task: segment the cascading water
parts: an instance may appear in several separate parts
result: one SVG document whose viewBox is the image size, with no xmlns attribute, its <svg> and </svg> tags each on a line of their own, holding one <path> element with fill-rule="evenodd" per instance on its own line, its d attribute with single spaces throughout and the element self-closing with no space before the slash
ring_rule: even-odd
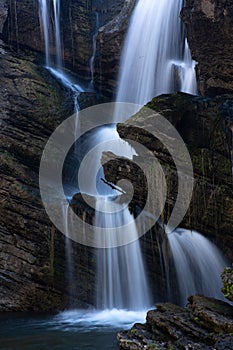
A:
<svg viewBox="0 0 233 350">
<path fill-rule="evenodd" d="M 49 67 L 50 65 L 49 43 L 49 13 L 47 4 L 47 0 L 39 0 L 40 14 L 40 18 L 42 22 L 43 34 L 44 38 L 45 50 L 45 58 L 46 66 Z"/>
<path fill-rule="evenodd" d="M 195 62 L 192 61 L 182 23 L 179 17 L 184 0 L 139 0 L 133 12 L 125 42 L 121 60 L 117 97 L 117 102 L 131 102 L 143 105 L 159 94 L 179 91 L 196 94 Z"/>
<path fill-rule="evenodd" d="M 180 90 L 186 92 L 196 94 L 195 63 L 191 57 L 184 31 L 179 15 L 183 2 L 182 0 L 139 0 L 134 11 L 127 36 L 121 62 L 121 71 L 117 96 L 117 101 L 131 102 L 143 105 L 156 95 Z M 139 241 L 133 243 L 123 247 L 99 249 L 98 255 L 97 278 L 97 286 L 98 292 L 96 304 L 98 308 L 108 308 L 143 309 L 151 304 Z M 214 249 L 211 243 L 198 234 L 193 232 L 194 241 L 187 235 L 180 235 L 179 230 L 171 234 L 168 238 L 173 257 L 183 303 L 187 295 L 198 292 L 202 292 L 216 296 L 215 291 L 221 289 L 218 277 L 213 283 L 213 276 L 219 276 L 226 263 L 220 257 L 217 248 Z M 51 36 L 51 14 L 46 0 L 39 0 L 44 35 L 46 63 L 47 69 L 67 87 L 71 90 L 74 95 L 75 110 L 78 110 L 78 96 L 82 88 L 71 81 L 63 71 L 62 66 L 62 48 L 60 36 L 60 0 L 53 0 L 54 32 Z M 115 228 L 114 236 L 123 224 L 133 219 L 127 207 L 113 214 L 106 214 L 109 210 L 110 200 L 107 193 L 104 199 L 98 194 L 96 198 L 96 215 L 95 222 L 96 226 L 107 228 Z M 106 138 L 107 128 L 103 128 L 95 133 L 94 143 L 102 143 Z M 50 37 L 55 38 L 56 58 L 56 64 L 54 67 L 50 53 Z M 93 36 L 93 53 L 90 64 L 93 83 L 96 38 Z M 95 165 L 89 165 L 89 170 L 100 166 L 101 149 L 98 159 L 94 159 Z M 206 283 L 208 274 L 212 276 L 210 285 L 216 284 L 214 290 L 210 290 Z M 87 183 L 87 192 L 91 192 L 97 183 Z M 214 255 L 217 262 L 212 269 L 213 261 L 208 252 Z M 120 147 L 122 152 L 112 151 L 121 155 L 127 153 L 124 147 Z M 66 219 L 68 207 L 64 207 L 64 219 Z M 136 225 L 135 230 L 129 233 L 137 238 Z M 202 285 L 197 283 L 198 278 L 203 281 Z M 67 254 L 70 255 L 69 246 L 67 246 Z M 108 239 L 111 244 L 112 232 Z"/>
<path fill-rule="evenodd" d="M 85 91 L 83 87 L 76 83 L 74 83 L 72 78 L 71 78 L 64 72 L 62 64 L 62 46 L 61 41 L 60 18 L 60 0 L 53 0 L 52 3 L 53 6 L 51 8 L 51 4 L 48 5 L 48 0 L 39 0 L 39 5 L 40 15 L 43 32 L 45 48 L 45 59 L 46 67 L 53 76 L 60 81 L 62 85 L 69 89 L 72 92 L 74 104 L 74 112 L 76 112 L 80 109 L 79 102 L 79 97 L 80 93 Z M 55 56 L 55 63 L 51 54 L 52 50 L 51 43 L 53 42 L 50 38 L 56 38 L 54 43 L 56 55 Z M 52 12 L 50 12 L 52 8 Z M 78 120 L 77 123 L 78 126 Z M 76 130 L 75 133 L 76 136 Z"/>
<path fill-rule="evenodd" d="M 131 236 L 134 235 L 135 241 L 132 243 L 121 247 L 113 248 L 107 248 L 99 250 L 98 254 L 97 299 L 97 307 L 100 309 L 111 309 L 115 308 L 119 309 L 140 310 L 144 310 L 151 306 L 151 302 L 140 246 L 140 242 L 137 240 L 138 236 L 137 228 L 135 223 L 134 229 L 131 229 Z M 109 233 L 108 240 L 107 245 L 111 244 L 114 240 L 112 235 L 117 235 L 123 225 L 134 220 L 127 207 L 115 204 L 116 208 L 114 213 L 107 213 L 109 210 L 110 199 L 106 198 L 98 198 L 96 206 L 96 210 L 95 225 L 106 228 L 114 228 L 114 233 Z M 117 209 L 120 211 L 116 213 Z"/>
<path fill-rule="evenodd" d="M 62 50 L 61 46 L 60 27 L 60 0 L 53 0 L 54 21 L 55 23 L 55 35 L 56 53 L 56 64 L 58 69 L 60 68 L 61 70 L 62 66 Z"/>
<path fill-rule="evenodd" d="M 227 262 L 217 247 L 206 238 L 196 231 L 191 231 L 183 229 L 176 229 L 175 231 L 167 235 L 168 244 L 171 255 L 171 259 L 170 264 L 174 265 L 176 276 L 176 282 L 178 283 L 179 291 L 179 302 L 184 306 L 187 302 L 187 297 L 198 293 L 201 294 L 219 299 L 225 300 L 221 291 L 222 285 L 221 278 L 221 274 L 227 264 Z M 167 271 L 167 275 L 169 276 L 169 271 Z"/>
</svg>

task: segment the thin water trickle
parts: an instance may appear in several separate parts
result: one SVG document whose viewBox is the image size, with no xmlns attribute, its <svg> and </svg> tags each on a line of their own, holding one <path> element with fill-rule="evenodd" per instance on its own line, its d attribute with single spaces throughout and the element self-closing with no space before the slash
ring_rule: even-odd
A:
<svg viewBox="0 0 233 350">
<path fill-rule="evenodd" d="M 94 66 L 96 54 L 97 44 L 97 40 L 99 25 L 99 13 L 97 12 L 95 12 L 96 20 L 95 32 L 93 36 L 92 43 L 92 47 L 93 47 L 92 51 L 92 55 L 90 61 L 91 80 L 90 84 L 92 88 L 94 85 Z"/>
<path fill-rule="evenodd" d="M 42 24 L 44 40 L 45 48 L 45 58 L 46 68 L 61 84 L 72 92 L 73 99 L 74 103 L 74 112 L 76 113 L 80 110 L 79 101 L 79 97 L 80 93 L 85 91 L 85 89 L 70 78 L 64 71 L 62 63 L 62 51 L 61 36 L 60 21 L 61 17 L 60 8 L 60 0 L 53 0 L 52 5 L 54 6 L 48 6 L 47 0 L 38 0 L 39 2 L 40 17 L 42 20 Z M 52 51 L 51 43 L 53 43 L 55 50 L 55 63 L 51 53 Z M 73 131 L 76 137 L 78 130 Z M 77 121 L 77 129 L 78 127 L 78 119 Z M 51 39 L 54 37 L 55 41 Z"/>
</svg>

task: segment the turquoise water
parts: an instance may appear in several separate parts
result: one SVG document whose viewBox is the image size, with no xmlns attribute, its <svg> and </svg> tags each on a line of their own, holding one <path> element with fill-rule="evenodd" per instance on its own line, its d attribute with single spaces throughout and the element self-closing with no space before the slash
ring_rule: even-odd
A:
<svg viewBox="0 0 233 350">
<path fill-rule="evenodd" d="M 135 312 L 120 310 L 107 310 L 99 312 L 87 311 L 77 310 L 79 311 L 69 311 L 54 315 L 24 314 L 16 314 L 8 313 L 0 315 L 0 350 L 31 350 L 35 349 L 46 350 L 118 350 L 118 346 L 116 336 L 119 330 L 130 328 L 136 322 L 145 322 L 145 311 L 139 312 Z"/>
</svg>

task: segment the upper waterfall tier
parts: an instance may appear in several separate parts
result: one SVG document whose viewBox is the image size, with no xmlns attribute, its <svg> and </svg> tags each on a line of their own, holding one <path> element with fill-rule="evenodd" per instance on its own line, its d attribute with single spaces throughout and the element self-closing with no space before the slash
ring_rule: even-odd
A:
<svg viewBox="0 0 233 350">
<path fill-rule="evenodd" d="M 117 96 L 117 101 L 122 102 L 133 102 L 143 105 L 154 97 L 160 94 L 181 91 L 196 95 L 196 87 L 195 64 L 191 57 L 185 35 L 185 31 L 179 16 L 183 5 L 183 0 L 177 0 L 173 1 L 169 0 L 156 1 L 152 0 L 140 0 L 135 9 L 132 16 L 122 55 L 118 89 Z"/>
</svg>

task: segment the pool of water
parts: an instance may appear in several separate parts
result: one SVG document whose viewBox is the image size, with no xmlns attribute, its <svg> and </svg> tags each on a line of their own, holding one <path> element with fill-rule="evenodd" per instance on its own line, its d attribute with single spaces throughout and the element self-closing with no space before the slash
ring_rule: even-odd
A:
<svg viewBox="0 0 233 350">
<path fill-rule="evenodd" d="M 35 349 L 46 350 L 114 350 L 118 350 L 116 335 L 119 330 L 130 328 L 135 322 L 145 323 L 146 311 L 136 312 L 132 311 L 118 310 L 91 311 L 81 310 L 73 310 L 60 313 L 56 315 L 22 314 L 11 314 L 13 313 L 0 314 L 0 350 L 31 350 Z"/>
</svg>

